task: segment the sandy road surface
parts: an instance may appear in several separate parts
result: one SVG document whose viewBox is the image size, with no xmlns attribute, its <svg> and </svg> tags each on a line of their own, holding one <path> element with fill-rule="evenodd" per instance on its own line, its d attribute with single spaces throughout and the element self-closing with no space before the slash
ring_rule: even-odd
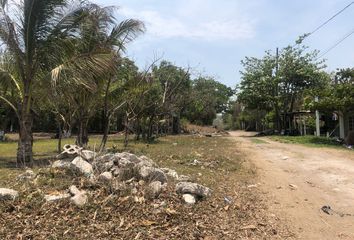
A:
<svg viewBox="0 0 354 240">
<path fill-rule="evenodd" d="M 241 132 L 231 132 L 231 136 L 237 141 L 238 147 L 257 168 L 260 177 L 258 186 L 269 199 L 270 214 L 275 215 L 292 229 L 298 239 L 354 239 L 354 151 L 328 148 L 316 148 L 299 145 L 274 142 L 267 138 L 260 138 L 268 143 L 255 144 L 249 133 Z M 320 208 L 325 205 L 329 205 L 333 211 L 330 211 L 331 215 L 324 213 Z"/>
</svg>

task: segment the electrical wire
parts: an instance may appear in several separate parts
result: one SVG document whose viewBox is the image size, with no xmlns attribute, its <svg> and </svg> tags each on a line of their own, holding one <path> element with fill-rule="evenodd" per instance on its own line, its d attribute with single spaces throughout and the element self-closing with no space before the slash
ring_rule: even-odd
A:
<svg viewBox="0 0 354 240">
<path fill-rule="evenodd" d="M 343 12 L 347 9 L 352 5 L 354 4 L 354 1 L 352 2 L 345 7 L 330 18 L 326 21 L 311 32 L 310 32 L 308 36 L 312 35 L 313 34 L 319 30 L 327 24 L 332 20 Z"/>
<path fill-rule="evenodd" d="M 339 15 L 342 13 L 352 5 L 354 4 L 354 1 L 353 1 L 347 5 L 342 9 L 336 13 L 331 17 L 327 20 L 312 31 L 304 35 L 303 39 L 295 44 L 293 47 L 302 43 L 304 39 L 305 39 L 312 35 L 318 31 Z"/>
<path fill-rule="evenodd" d="M 345 35 L 340 39 L 333 45 L 323 52 L 317 59 L 321 58 L 336 47 L 341 43 L 348 38 L 353 34 L 354 34 L 354 30 L 353 28 L 350 32 Z"/>
</svg>

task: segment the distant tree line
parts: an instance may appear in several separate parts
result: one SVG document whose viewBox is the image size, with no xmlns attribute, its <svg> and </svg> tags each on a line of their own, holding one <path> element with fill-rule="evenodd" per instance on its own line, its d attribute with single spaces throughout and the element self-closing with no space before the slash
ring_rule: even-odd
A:
<svg viewBox="0 0 354 240">
<path fill-rule="evenodd" d="M 346 112 L 354 110 L 354 68 L 338 69 L 336 72 L 328 73 L 324 71 L 325 65 L 324 59 L 318 59 L 318 51 L 312 51 L 300 44 L 286 47 L 280 50 L 278 54 L 268 50 L 262 58 L 247 57 L 242 61 L 243 69 L 241 72 L 241 81 L 237 90 L 237 99 L 231 108 L 228 116 L 228 121 L 232 123 L 234 128 L 241 128 L 260 131 L 267 129 L 274 129 L 280 131 L 291 131 L 295 130 L 294 121 L 295 112 L 321 110 L 319 111 L 330 113 L 334 111 L 341 111 Z M 308 118 L 309 125 L 313 125 L 311 118 Z"/>
</svg>

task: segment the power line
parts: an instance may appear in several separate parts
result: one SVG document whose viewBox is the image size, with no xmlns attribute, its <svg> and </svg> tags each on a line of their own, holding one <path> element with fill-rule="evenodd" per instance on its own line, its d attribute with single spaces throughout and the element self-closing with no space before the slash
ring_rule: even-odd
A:
<svg viewBox="0 0 354 240">
<path fill-rule="evenodd" d="M 319 30 L 332 20 L 343 12 L 347 9 L 352 5 L 354 4 L 354 1 L 352 2 L 345 7 L 330 18 L 326 21 L 311 32 L 310 32 L 308 36 L 312 35 L 313 34 Z"/>
<path fill-rule="evenodd" d="M 309 33 L 305 34 L 301 40 L 294 45 L 295 46 L 303 42 L 304 39 L 310 37 L 308 36 L 312 35 L 318 31 L 339 15 L 342 13 L 352 5 L 354 4 L 354 1 L 353 1 L 350 3 L 342 9 L 336 13 L 326 21 L 320 25 L 312 31 Z"/>
<path fill-rule="evenodd" d="M 354 34 L 354 28 L 353 30 L 349 32 L 349 33 L 345 35 L 333 45 L 323 52 L 317 59 L 321 58 L 329 52 L 336 47 L 345 40 L 353 34 Z"/>
</svg>

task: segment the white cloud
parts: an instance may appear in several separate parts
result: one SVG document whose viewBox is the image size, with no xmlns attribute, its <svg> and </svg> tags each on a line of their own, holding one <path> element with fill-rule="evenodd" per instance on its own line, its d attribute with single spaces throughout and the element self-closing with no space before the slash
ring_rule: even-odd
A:
<svg viewBox="0 0 354 240">
<path fill-rule="evenodd" d="M 178 14 L 166 16 L 159 12 L 154 10 L 147 10 L 137 11 L 126 8 L 120 9 L 120 14 L 128 18 L 136 18 L 145 22 L 147 29 L 147 34 L 156 38 L 180 38 L 203 39 L 207 41 L 222 40 L 240 40 L 253 38 L 255 34 L 253 22 L 241 16 L 223 20 L 217 19 L 210 15 L 206 16 L 196 14 L 188 18 L 182 17 L 184 16 L 179 17 Z"/>
</svg>

